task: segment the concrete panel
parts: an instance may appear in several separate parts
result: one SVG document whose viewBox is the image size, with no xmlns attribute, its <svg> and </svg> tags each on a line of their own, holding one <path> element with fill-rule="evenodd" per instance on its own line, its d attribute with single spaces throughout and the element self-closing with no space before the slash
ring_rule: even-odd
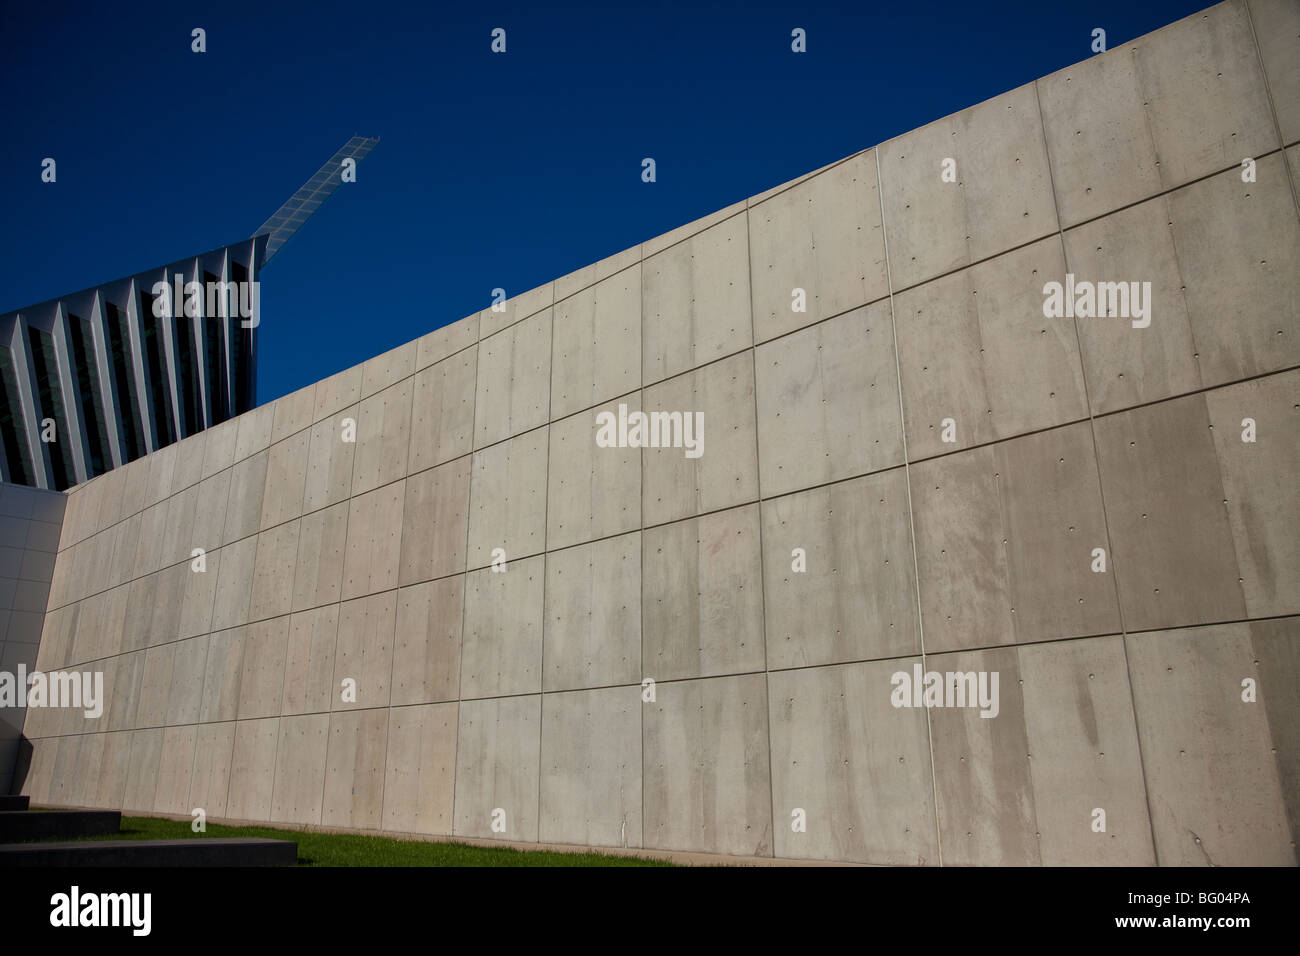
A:
<svg viewBox="0 0 1300 956">
<path fill-rule="evenodd" d="M 1113 571 L 1117 576 L 1125 623 L 1128 631 L 1241 619 L 1246 609 L 1225 499 L 1204 395 L 1194 395 L 1098 419 L 1094 427 L 1113 550 Z"/>
<path fill-rule="evenodd" d="M 476 343 L 478 339 L 479 321 L 479 314 L 476 313 L 468 317 L 449 324 L 433 331 L 417 340 L 417 355 L 416 368 L 421 369 L 440 361 Z"/>
<path fill-rule="evenodd" d="M 409 477 L 406 481 L 398 581 L 403 585 L 463 572 L 466 566 L 466 552 L 469 510 L 471 459 L 468 456 Z"/>
<path fill-rule="evenodd" d="M 249 611 L 249 620 L 258 620 L 290 613 L 299 541 L 299 519 L 295 520 L 260 533 L 257 537 L 257 548 Z"/>
<path fill-rule="evenodd" d="M 409 378 L 362 400 L 357 419 L 357 447 L 351 493 L 355 496 L 401 478 L 406 474 L 407 457 L 410 440 L 412 401 L 412 382 Z"/>
<path fill-rule="evenodd" d="M 413 383 L 412 414 L 408 471 L 414 473 L 466 454 L 472 451 L 477 363 L 477 346 L 472 347 L 423 369 L 415 375 Z"/>
<path fill-rule="evenodd" d="M 328 712 L 336 693 L 333 677 L 339 615 L 339 605 L 332 605 L 294 614 L 290 617 L 281 710 L 283 715 Z"/>
<path fill-rule="evenodd" d="M 242 664 L 239 686 L 237 716 L 240 721 L 280 715 L 285 680 L 289 619 L 288 615 L 247 625 L 244 629 Z"/>
<path fill-rule="evenodd" d="M 1226 508 L 1248 614 L 1253 618 L 1300 613 L 1300 538 L 1294 531 L 1300 524 L 1300 498 L 1294 492 L 1295 476 L 1300 473 L 1300 372 L 1292 371 L 1212 391 L 1205 395 L 1226 501 Z M 1255 442 L 1242 441 L 1247 417 L 1255 423 Z"/>
<path fill-rule="evenodd" d="M 239 684 L 243 666 L 243 648 L 246 627 L 239 627 L 215 632 L 208 637 L 208 650 L 204 668 L 203 692 L 199 720 L 203 723 L 235 720 L 239 699 Z M 122 677 L 122 667 L 119 663 L 118 678 Z"/>
<path fill-rule="evenodd" d="M 505 572 L 486 569 L 469 573 L 466 580 L 464 636 L 462 649 L 460 694 L 463 699 L 531 693 L 541 690 L 545 573 L 544 556 L 510 562 Z"/>
<path fill-rule="evenodd" d="M 336 602 L 340 599 L 346 553 L 347 533 L 350 504 L 345 500 L 334 505 L 304 516 L 300 522 L 296 566 L 294 572 L 292 609 L 296 611 Z"/>
<path fill-rule="evenodd" d="M 639 448 L 601 447 L 597 445 L 598 417 L 605 414 L 618 418 L 618 405 L 623 404 L 636 411 L 641 405 L 641 393 L 635 392 L 606 405 L 576 414 L 551 425 L 547 486 L 547 547 L 554 549 L 635 529 L 641 524 L 641 452 Z"/>
<path fill-rule="evenodd" d="M 200 485 L 195 485 L 169 498 L 168 503 L 165 536 L 161 552 L 161 566 L 166 567 L 186 559 L 190 556 L 192 544 L 192 536 L 195 526 L 195 513 Z M 96 536 L 91 542 L 98 542 L 102 536 Z"/>
<path fill-rule="evenodd" d="M 548 554 L 546 560 L 544 647 L 544 690 L 549 691 L 638 683 L 641 679 L 641 534 L 636 532 Z"/>
<path fill-rule="evenodd" d="M 208 647 L 210 639 L 207 633 L 197 637 L 181 641 L 174 645 L 170 687 L 167 693 L 166 724 L 172 726 L 197 723 L 200 717 Z"/>
<path fill-rule="evenodd" d="M 194 547 L 212 551 L 219 547 L 223 537 L 228 500 L 233 470 L 227 470 L 202 481 L 197 487 L 197 498 L 195 503 L 193 527 L 187 536 L 186 546 L 176 560 L 185 560 L 191 558 Z"/>
<path fill-rule="evenodd" d="M 747 209 L 747 202 L 741 201 L 730 205 L 644 242 L 640 248 L 643 260 L 647 260 L 666 249 L 683 242 L 699 233 L 703 232 L 711 227 L 730 219 Z"/>
<path fill-rule="evenodd" d="M 238 422 L 234 461 L 238 462 L 270 446 L 274 412 L 274 407 L 270 404 L 259 406 L 237 417 Z"/>
<path fill-rule="evenodd" d="M 166 724 L 168 701 L 172 680 L 172 672 L 175 644 L 167 644 L 149 648 L 146 652 L 136 719 L 136 727 L 160 727 Z"/>
<path fill-rule="evenodd" d="M 398 580 L 405 488 L 405 481 L 399 481 L 350 500 L 347 532 L 347 542 L 341 595 L 345 600 L 362 595 L 396 587 Z"/>
<path fill-rule="evenodd" d="M 485 338 L 479 343 L 475 412 L 475 448 L 481 448 L 547 422 L 550 391 L 552 311 L 548 309 L 502 333 Z"/>
<path fill-rule="evenodd" d="M 1167 197 L 1203 383 L 1210 386 L 1300 364 L 1300 224 L 1292 198 L 1283 157 L 1279 154 L 1258 160 L 1255 183 L 1241 183 L 1240 168 L 1178 190 Z"/>
<path fill-rule="evenodd" d="M 1252 622 L 1250 626 L 1255 658 L 1260 672 L 1259 698 L 1264 703 L 1271 733 L 1272 747 L 1290 825 L 1291 841 L 1294 846 L 1300 833 L 1300 697 L 1296 690 L 1300 687 L 1300 618 L 1292 617 L 1278 620 Z"/>
<path fill-rule="evenodd" d="M 640 846 L 642 818 L 641 694 L 639 685 L 553 694 L 543 699 L 542 718 L 539 837 L 540 841 L 595 846 Z"/>
<path fill-rule="evenodd" d="M 776 856 L 780 857 L 847 860 L 892 865 L 920 865 L 937 862 L 934 805 L 925 710 L 892 708 L 890 675 L 899 670 L 910 671 L 917 658 L 906 659 L 773 673 L 769 677 Z M 791 825 L 796 808 L 805 811 L 807 832 L 795 833 Z"/>
<path fill-rule="evenodd" d="M 215 570 L 204 572 L 218 574 L 212 616 L 212 630 L 219 630 L 247 622 L 255 564 L 257 545 L 257 537 L 249 537 L 221 549 L 218 559 L 210 564 L 216 564 Z"/>
<path fill-rule="evenodd" d="M 912 495 L 922 615 L 927 650 L 932 652 L 1120 631 L 1112 573 L 1127 566 L 1118 553 L 1110 555 L 1089 426 L 1082 423 L 912 465 Z M 1092 573 L 1093 548 L 1108 549 L 1106 573 Z"/>
<path fill-rule="evenodd" d="M 542 428 L 474 454 L 471 487 L 468 568 L 484 567 L 492 561 L 494 548 L 504 549 L 506 559 L 511 561 L 524 556 L 539 553 L 545 549 L 546 513 L 547 428 Z"/>
<path fill-rule="evenodd" d="M 108 699 L 106 710 L 106 729 L 111 731 L 132 730 L 137 726 L 137 713 L 140 703 L 146 652 L 142 650 L 121 655 L 105 663 L 105 692 Z M 51 711 L 29 710 L 29 725 L 35 717 L 49 716 Z M 37 728 L 33 735 L 42 736 L 41 728 Z"/>
<path fill-rule="evenodd" d="M 382 828 L 389 831 L 427 833 L 447 835 L 452 831 L 458 704 L 452 702 L 411 707 L 396 707 L 390 711 L 382 822 Z"/>
<path fill-rule="evenodd" d="M 151 467 L 149 504 L 152 504 L 195 484 L 219 470 L 205 471 L 208 444 L 213 430 L 208 429 L 175 444 L 175 455 L 170 467 L 162 465 L 157 472 Z M 224 458 L 223 448 L 216 448 L 213 460 L 214 465 Z M 228 434 L 225 439 L 221 439 L 223 447 Z M 228 453 L 233 454 L 233 449 Z"/>
<path fill-rule="evenodd" d="M 93 797 L 89 802 L 98 807 L 118 808 L 122 806 L 127 782 L 130 771 L 130 757 L 133 732 L 124 732 L 103 734 L 102 744 L 95 743 L 98 751 L 97 776 L 88 780 L 86 790 L 88 797 L 93 791 Z M 87 764 L 92 770 L 97 765 Z"/>
<path fill-rule="evenodd" d="M 642 674 L 659 681 L 761 670 L 764 665 L 759 506 L 752 505 L 643 531 L 642 615 Z"/>
<path fill-rule="evenodd" d="M 197 727 L 191 726 L 166 727 L 163 736 L 153 811 L 160 813 L 177 814 L 186 814 L 190 812 L 189 796 L 193 768 Z"/>
<path fill-rule="evenodd" d="M 115 468 L 103 475 L 98 491 L 99 495 L 99 505 L 96 529 L 101 530 L 109 528 L 127 516 L 122 510 L 126 472 Z"/>
<path fill-rule="evenodd" d="M 137 546 L 133 564 L 133 574 L 136 578 L 151 573 L 162 566 L 162 550 L 165 538 L 168 501 L 166 500 L 148 507 L 142 514 Z M 76 546 L 68 554 L 74 562 L 82 546 Z M 69 586 L 76 586 L 80 579 L 78 575 L 74 574 L 70 576 Z M 70 592 L 62 596 L 72 599 L 74 595 Z M 70 558 L 66 556 L 61 558 L 61 564 Z"/>
<path fill-rule="evenodd" d="M 554 299 L 556 303 L 567 298 L 639 263 L 641 259 L 641 246 L 637 245 L 591 264 L 556 280 L 554 284 Z"/>
<path fill-rule="evenodd" d="M 121 516 L 125 518 L 140 513 L 148 504 L 150 461 L 145 457 L 120 467 L 124 477 L 124 484 L 121 511 Z"/>
<path fill-rule="evenodd" d="M 897 138 L 877 148 L 893 289 L 899 290 L 1055 232 L 1058 226 L 1035 88 L 1031 83 Z M 941 181 L 943 160 L 954 159 L 957 183 Z"/>
<path fill-rule="evenodd" d="M 479 336 L 481 341 L 504 329 L 553 305 L 555 301 L 554 287 L 555 283 L 548 283 L 512 297 L 503 302 L 501 312 L 488 308 L 479 313 Z"/>
<path fill-rule="evenodd" d="M 205 430 L 206 439 L 203 450 L 203 461 L 201 473 L 190 480 L 190 475 L 173 475 L 172 495 L 204 478 L 209 477 L 231 466 L 236 463 L 235 454 L 240 418 L 236 417 L 213 426 Z"/>
<path fill-rule="evenodd" d="M 768 705 L 764 674 L 746 676 L 656 684 L 656 702 L 643 704 L 644 829 L 643 842 L 647 848 L 695 850 L 736 855 L 772 856 L 772 801 L 768 754 Z"/>
<path fill-rule="evenodd" d="M 1057 200 L 1064 224 L 1071 225 L 1221 169 L 1240 164 L 1243 157 L 1259 155 L 1277 146 L 1263 81 L 1244 4 L 1224 3 L 1038 81 Z"/>
<path fill-rule="evenodd" d="M 1127 646 L 1136 714 L 1151 809 L 1158 863 L 1162 865 L 1297 865 L 1277 765 L 1270 752 L 1272 744 L 1266 707 L 1242 701 L 1244 679 L 1260 681 L 1249 625 L 1239 624 L 1127 636 Z"/>
<path fill-rule="evenodd" d="M 694 423 L 703 414 L 703 430 L 692 427 L 691 437 L 699 443 L 697 457 L 687 457 L 686 447 L 644 447 L 642 454 L 643 525 L 657 524 L 754 500 L 759 496 L 753 360 L 749 353 L 743 353 L 643 390 L 643 412 L 682 412 L 683 425 L 688 414 Z"/>
<path fill-rule="evenodd" d="M 189 563 L 181 563 L 162 570 L 155 575 L 155 585 L 152 597 L 153 603 L 149 631 L 149 645 L 156 645 L 177 640 L 180 635 L 180 624 L 186 590 L 192 574 Z"/>
<path fill-rule="evenodd" d="M 910 655 L 921 650 L 905 471 L 895 470 L 778 499 L 763 502 L 764 595 L 768 668 L 796 667 Z M 803 549 L 802 559 L 794 555 L 795 549 Z"/>
<path fill-rule="evenodd" d="M 390 711 L 384 708 L 346 713 L 332 713 L 329 718 L 329 736 L 321 824 L 357 828 L 378 828 L 382 821 L 388 724 Z"/>
<path fill-rule="evenodd" d="M 1020 647 L 1018 652 L 1028 746 L 1039 851 L 1043 865 L 1154 865 L 1155 860 L 1125 654 L 1121 636 Z M 1093 832 L 1093 810 L 1105 809 L 1105 832 Z M 967 728 L 982 720 L 992 723 L 1002 718 L 982 718 L 968 710 L 962 714 Z M 934 657 L 932 669 L 958 655 Z"/>
<path fill-rule="evenodd" d="M 454 833 L 459 836 L 520 841 L 537 841 L 538 822 L 541 696 L 526 696 L 461 702 L 460 707 L 456 759 Z M 500 831 L 492 830 L 497 810 L 502 810 Z"/>
<path fill-rule="evenodd" d="M 452 700 L 459 698 L 460 653 L 463 617 L 464 575 L 456 576 L 399 589 L 397 602 L 391 702 L 393 706 Z"/>
<path fill-rule="evenodd" d="M 237 722 L 231 759 L 226 817 L 238 820 L 263 821 L 269 820 L 273 790 L 280 718 L 279 717 Z"/>
<path fill-rule="evenodd" d="M 302 515 L 306 482 L 311 434 L 310 429 L 304 429 L 271 446 L 269 453 L 265 489 L 263 496 L 260 528 L 264 530 Z"/>
<path fill-rule="evenodd" d="M 231 476 L 222 543 L 228 544 L 255 534 L 260 528 L 269 457 L 268 451 L 262 451 L 234 466 Z"/>
<path fill-rule="evenodd" d="M 163 729 L 136 730 L 132 737 L 128 772 L 121 806 L 122 810 L 149 813 L 154 809 L 163 734 Z"/>
<path fill-rule="evenodd" d="M 304 513 L 314 511 L 350 497 L 354 458 L 356 445 L 355 441 L 344 441 L 345 427 L 352 435 L 356 426 L 358 407 L 352 406 L 317 423 L 312 427 L 309 449 L 307 474 L 305 484 L 303 506 Z"/>
<path fill-rule="evenodd" d="M 752 325 L 749 291 L 749 253 L 746 215 L 736 215 L 646 259 L 642 267 L 642 383 L 656 382 L 733 353 L 752 344 Z M 734 208 L 743 214 L 743 203 Z"/>
<path fill-rule="evenodd" d="M 412 341 L 368 360 L 362 364 L 362 383 L 361 396 L 363 400 L 392 386 L 414 374 L 417 351 L 416 343 Z"/>
<path fill-rule="evenodd" d="M 641 370 L 641 267 L 638 263 L 556 304 L 553 313 L 553 349 L 550 380 L 550 418 L 557 419 L 639 387 Z"/>
<path fill-rule="evenodd" d="M 334 668 L 332 710 L 348 710 L 389 706 L 393 663 L 393 653 L 396 613 L 397 590 L 343 603 L 340 607 Z M 355 682 L 355 700 L 343 701 L 341 691 L 345 678 Z"/>
<path fill-rule="evenodd" d="M 270 815 L 270 820 L 319 825 L 321 817 L 327 748 L 329 737 L 329 715 L 324 713 L 306 716 L 285 717 L 280 721 L 278 746 Z"/>
<path fill-rule="evenodd" d="M 902 464 L 903 443 L 889 306 L 887 301 L 839 317 L 756 349 L 755 359 L 757 373 L 759 454 L 763 495 L 769 496 Z"/>
<path fill-rule="evenodd" d="M 305 429 L 309 429 L 314 422 L 315 392 L 317 386 L 314 383 L 278 399 L 270 406 L 274 409 L 271 437 L 272 443 L 277 443 Z"/>
<path fill-rule="evenodd" d="M 761 342 L 885 297 L 888 291 L 875 154 L 869 150 L 751 208 L 748 212 L 753 293 L 753 318 L 756 340 Z M 793 311 L 793 289 L 804 289 L 807 311 Z"/>
<path fill-rule="evenodd" d="M 236 726 L 234 722 L 212 724 L 202 724 L 197 728 L 190 788 L 190 805 L 185 812 L 190 812 L 195 808 L 203 808 L 208 816 L 225 817 Z"/>
<path fill-rule="evenodd" d="M 1300 139 L 1300 50 L 1296 41 L 1300 36 L 1300 7 L 1289 0 L 1249 0 L 1249 10 L 1271 96 L 1271 102 L 1281 128 L 1283 143 L 1292 143 Z"/>
<path fill-rule="evenodd" d="M 337 416 L 345 410 L 359 402 L 361 397 L 361 366 L 355 366 L 316 383 L 313 417 L 314 423 Z"/>
</svg>

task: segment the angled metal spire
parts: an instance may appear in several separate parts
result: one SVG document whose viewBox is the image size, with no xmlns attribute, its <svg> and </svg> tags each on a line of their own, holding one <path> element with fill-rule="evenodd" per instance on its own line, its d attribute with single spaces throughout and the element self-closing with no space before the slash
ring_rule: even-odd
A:
<svg viewBox="0 0 1300 956">
<path fill-rule="evenodd" d="M 262 265 L 268 263 L 275 254 L 320 207 L 342 182 L 341 171 L 345 160 L 351 158 L 358 164 L 379 142 L 378 138 L 354 136 L 342 147 L 252 235 L 269 234 Z"/>
</svg>

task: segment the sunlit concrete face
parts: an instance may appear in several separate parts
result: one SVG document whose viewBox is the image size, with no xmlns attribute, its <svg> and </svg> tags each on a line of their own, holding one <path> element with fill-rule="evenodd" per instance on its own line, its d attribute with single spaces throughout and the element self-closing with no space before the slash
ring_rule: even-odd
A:
<svg viewBox="0 0 1300 956">
<path fill-rule="evenodd" d="M 29 708 L 20 787 L 36 801 L 431 834 L 890 864 L 1294 864 L 1300 797 L 1300 510 L 1300 353 L 1299 72 L 1294 3 L 1227 2 L 513 298 L 78 487 L 69 494 L 39 646 L 40 667 L 104 671 L 105 714 Z M 1081 310 L 1049 318 L 1045 286 L 1067 280 L 1150 283 L 1150 325 Z M 608 448 L 600 422 L 642 412 L 702 414 L 702 453 L 628 432 Z"/>
</svg>

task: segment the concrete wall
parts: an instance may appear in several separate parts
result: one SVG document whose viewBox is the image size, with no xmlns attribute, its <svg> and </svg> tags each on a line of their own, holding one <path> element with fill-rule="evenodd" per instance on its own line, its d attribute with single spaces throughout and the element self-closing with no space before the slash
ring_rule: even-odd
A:
<svg viewBox="0 0 1300 956">
<path fill-rule="evenodd" d="M 906 864 L 1294 864 L 1299 805 L 1300 553 L 1295 475 L 1300 471 L 1300 145 L 1300 10 L 1293 2 L 1228 2 L 561 278 L 90 482 L 71 493 L 40 650 L 41 664 L 103 668 L 113 691 L 105 717 L 33 710 L 25 726 L 35 755 L 22 789 L 40 802 L 480 837 Z M 1081 279 L 1153 283 L 1150 328 L 1119 318 L 1043 318 L 1044 282 Z M 628 408 L 704 413 L 704 451 L 596 447 L 597 412 Z M 922 670 L 998 672 L 999 710 L 893 707 L 891 676 Z M 191 549 L 206 549 L 206 571 L 191 571 Z M 1241 441 L 1243 418 L 1256 421 L 1257 442 Z M 941 181 L 943 159 L 955 159 L 956 183 Z"/>
</svg>

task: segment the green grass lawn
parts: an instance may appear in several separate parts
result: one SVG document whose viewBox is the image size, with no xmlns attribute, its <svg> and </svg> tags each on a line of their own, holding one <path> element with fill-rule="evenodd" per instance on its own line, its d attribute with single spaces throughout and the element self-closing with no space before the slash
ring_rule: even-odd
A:
<svg viewBox="0 0 1300 956">
<path fill-rule="evenodd" d="M 643 858 L 606 855 L 592 852 L 563 853 L 540 851 L 522 851 L 507 847 L 489 848 L 453 843 L 410 841 L 359 835 L 309 832 L 265 827 L 237 827 L 209 824 L 204 834 L 192 833 L 191 822 L 123 815 L 119 834 L 87 839 L 161 839 L 229 837 L 257 837 L 297 841 L 299 866 L 474 866 L 497 867 L 672 866 L 668 862 Z"/>
</svg>

